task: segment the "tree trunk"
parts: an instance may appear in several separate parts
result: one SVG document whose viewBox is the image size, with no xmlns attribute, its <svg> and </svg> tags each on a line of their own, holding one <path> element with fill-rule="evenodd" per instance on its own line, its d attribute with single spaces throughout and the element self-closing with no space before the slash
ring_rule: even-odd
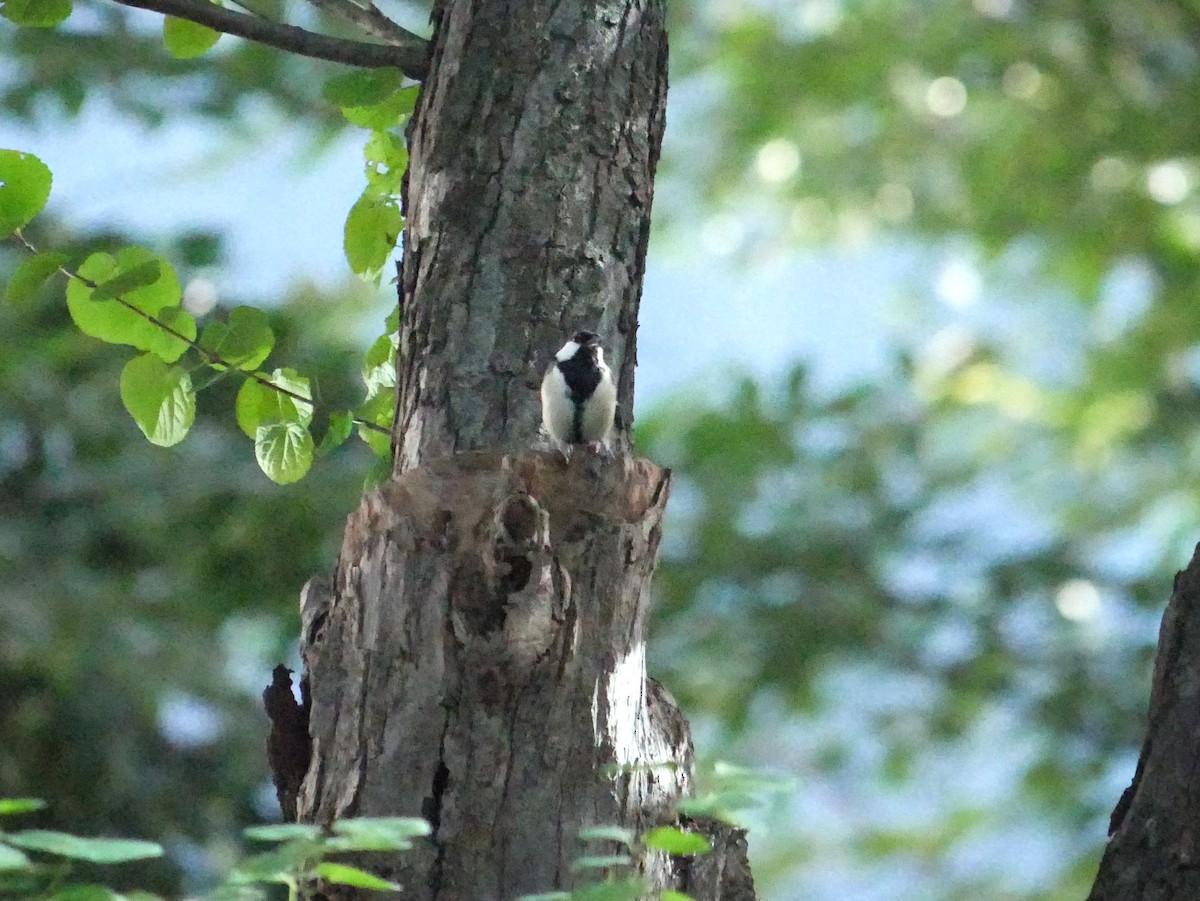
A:
<svg viewBox="0 0 1200 901">
<path fill-rule="evenodd" d="M 633 396 L 636 327 L 649 231 L 653 181 L 664 124 L 667 53 L 662 0 L 521 0 L 446 1 L 436 8 L 432 64 L 411 126 L 402 304 L 395 467 L 397 475 L 430 459 L 465 450 L 518 451 L 528 449 L 541 421 L 537 393 L 545 366 L 570 333 L 582 327 L 599 333 L 619 383 L 618 445 L 627 452 Z"/>
<path fill-rule="evenodd" d="M 1152 682 L 1146 736 L 1133 780 L 1117 804 L 1110 823 L 1110 836 L 1089 901 L 1192 901 L 1200 897 L 1200 784 L 1196 765 L 1200 758 L 1200 545 L 1186 569 L 1176 575 L 1173 593 L 1162 621 Z"/>
<path fill-rule="evenodd" d="M 570 888 L 596 878 L 571 871 L 579 854 L 618 853 L 618 845 L 582 846 L 577 834 L 588 825 L 621 825 L 639 834 L 659 824 L 677 824 L 676 800 L 691 787 L 692 761 L 688 726 L 668 694 L 644 674 L 644 631 L 670 473 L 629 455 L 636 325 L 666 92 L 666 47 L 662 0 L 448 0 L 436 6 L 433 59 L 411 127 L 393 481 L 369 495 L 349 521 L 334 578 L 309 582 L 302 607 L 311 760 L 295 806 L 303 822 L 372 815 L 425 816 L 434 828 L 431 842 L 371 867 L 405 885 L 405 898 L 478 901 Z M 568 465 L 559 453 L 532 450 L 540 420 L 536 388 L 552 354 L 577 327 L 599 332 L 618 379 L 620 409 L 612 457 L 577 451 Z M 691 861 L 650 853 L 636 864 L 650 894 L 671 886 L 702 899 L 754 899 L 743 833 L 714 823 L 688 823 L 713 839 L 712 854 Z"/>
</svg>

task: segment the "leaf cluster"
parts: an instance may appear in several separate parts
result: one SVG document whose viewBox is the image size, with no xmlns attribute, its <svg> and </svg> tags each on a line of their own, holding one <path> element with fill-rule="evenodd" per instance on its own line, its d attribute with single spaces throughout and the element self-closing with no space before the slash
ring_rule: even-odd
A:
<svg viewBox="0 0 1200 901">
<path fill-rule="evenodd" d="M 266 897 L 265 886 L 286 885 L 291 901 L 327 885 L 340 885 L 369 890 L 400 891 L 401 885 L 344 861 L 345 854 L 404 851 L 413 848 L 413 840 L 430 835 L 429 823 L 418 818 L 363 818 L 337 820 L 328 827 L 300 824 L 283 824 L 249 827 L 243 832 L 248 840 L 274 844 L 271 850 L 245 857 L 233 867 L 223 882 L 207 896 L 212 899 Z M 83 838 L 67 833 L 45 830 L 0 831 L 0 891 L 17 893 L 26 898 L 51 898 L 57 901 L 156 901 L 159 896 L 141 891 L 119 894 L 101 884 L 72 882 L 71 862 L 107 865 L 163 856 L 163 846 L 153 842 L 118 839 Z M 31 813 L 45 806 L 42 801 L 30 799 L 0 799 L 0 817 Z"/>
<path fill-rule="evenodd" d="M 144 247 L 123 247 L 115 254 L 93 252 L 74 270 L 65 267 L 66 256 L 59 252 L 38 252 L 20 232 L 43 208 L 50 194 L 51 173 L 37 157 L 15 151 L 0 151 L 0 225 L 32 253 L 16 269 L 4 294 L 9 303 L 25 303 L 53 275 L 67 276 L 66 305 L 76 326 L 85 334 L 109 343 L 128 345 L 145 352 L 127 362 L 120 377 L 120 399 L 150 443 L 169 448 L 183 440 L 195 421 L 197 389 L 192 376 L 199 367 L 213 370 L 207 384 L 235 373 L 244 379 L 236 401 L 237 423 L 254 442 L 255 457 L 264 473 L 279 485 L 293 483 L 306 475 L 317 451 L 310 429 L 315 408 L 309 379 L 287 367 L 268 373 L 258 371 L 273 349 L 275 339 L 266 314 L 251 306 L 236 307 L 224 320 L 212 319 L 198 335 L 196 319 L 182 307 L 183 292 L 172 265 Z M 333 452 L 349 435 L 356 421 L 365 434 L 374 432 L 368 443 L 382 459 L 390 454 L 387 440 L 394 402 L 396 333 L 398 322 L 392 316 L 388 333 L 373 345 L 362 374 L 369 393 L 359 411 L 332 412 L 319 452 Z M 194 361 L 189 367 L 179 362 L 189 351 Z"/>
</svg>

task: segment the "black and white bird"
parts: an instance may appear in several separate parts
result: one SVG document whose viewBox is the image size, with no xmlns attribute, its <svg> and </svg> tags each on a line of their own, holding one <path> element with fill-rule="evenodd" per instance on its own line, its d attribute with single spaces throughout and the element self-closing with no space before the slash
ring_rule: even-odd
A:
<svg viewBox="0 0 1200 901">
<path fill-rule="evenodd" d="M 541 393 L 544 426 L 552 438 L 568 445 L 584 444 L 591 445 L 602 444 L 613 426 L 616 404 L 616 388 L 596 335 L 588 331 L 576 331 L 563 346 L 546 372 L 542 382 Z"/>
</svg>

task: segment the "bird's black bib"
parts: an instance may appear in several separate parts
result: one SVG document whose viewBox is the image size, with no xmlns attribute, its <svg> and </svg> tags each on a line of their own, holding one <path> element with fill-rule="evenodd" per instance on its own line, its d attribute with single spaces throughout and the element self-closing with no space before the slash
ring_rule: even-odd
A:
<svg viewBox="0 0 1200 901">
<path fill-rule="evenodd" d="M 556 363 L 570 392 L 570 399 L 574 407 L 572 430 L 572 443 L 582 443 L 582 422 L 584 403 L 593 394 L 601 379 L 601 372 L 590 349 L 585 347 L 580 349 L 571 359 Z"/>
</svg>

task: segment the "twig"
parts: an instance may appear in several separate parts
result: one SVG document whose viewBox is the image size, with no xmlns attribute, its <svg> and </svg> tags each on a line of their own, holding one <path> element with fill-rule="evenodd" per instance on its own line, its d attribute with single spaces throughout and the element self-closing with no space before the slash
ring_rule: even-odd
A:
<svg viewBox="0 0 1200 901">
<path fill-rule="evenodd" d="M 316 33 L 294 26 L 267 20 L 221 7 L 207 0 L 112 0 L 121 5 L 150 10 L 201 24 L 222 32 L 305 56 L 367 68 L 394 66 L 414 80 L 422 80 L 429 71 L 429 46 L 427 41 L 395 24 L 389 44 L 377 44 L 333 37 Z"/>
<path fill-rule="evenodd" d="M 206 364 L 215 367 L 223 366 L 228 371 L 235 372 L 269 389 L 314 408 L 317 406 L 312 397 L 307 397 L 277 384 L 253 371 L 242 370 L 216 353 L 201 346 L 198 341 L 191 339 L 171 326 L 127 301 L 119 295 L 112 298 L 121 305 L 161 330 L 187 345 L 205 359 Z M 94 290 L 98 284 L 62 266 L 57 269 L 69 279 L 77 280 Z M 391 435 L 390 430 L 372 422 L 355 417 L 352 423 L 382 434 Z M 25 237 L 19 228 L 11 236 L 31 253 L 38 253 L 37 249 Z"/>
<path fill-rule="evenodd" d="M 361 5 L 355 0 L 309 0 L 314 7 L 341 17 L 390 44 L 401 45 L 415 36 L 382 13 L 370 0 Z"/>
</svg>

